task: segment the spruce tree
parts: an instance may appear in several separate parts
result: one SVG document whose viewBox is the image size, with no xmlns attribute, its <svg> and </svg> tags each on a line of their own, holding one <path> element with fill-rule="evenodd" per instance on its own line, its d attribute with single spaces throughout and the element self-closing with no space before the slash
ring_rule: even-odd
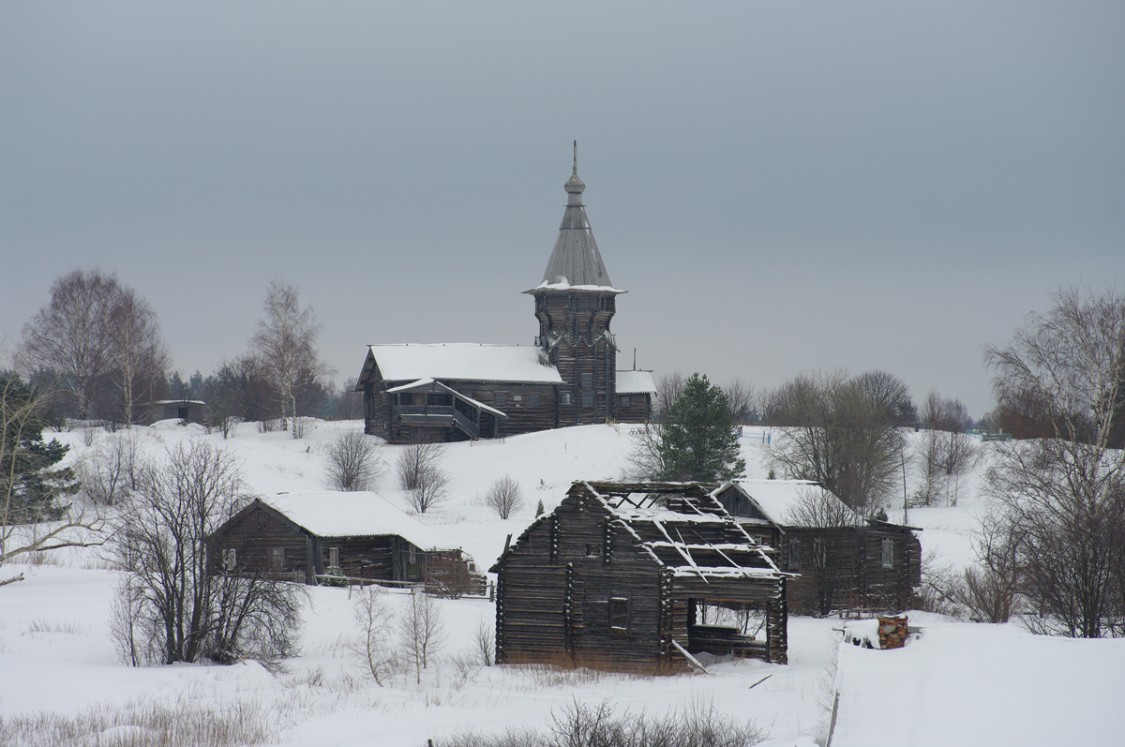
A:
<svg viewBox="0 0 1125 747">
<path fill-rule="evenodd" d="M 728 399 L 721 387 L 711 384 L 706 376 L 695 373 L 687 380 L 660 425 L 656 450 L 659 457 L 660 471 L 659 478 L 667 480 L 712 482 L 736 479 L 745 473 L 745 460 L 740 457 L 737 427 L 733 424 Z"/>
<path fill-rule="evenodd" d="M 65 456 L 69 448 L 55 440 L 44 442 L 41 432 L 49 417 L 40 394 L 15 374 L 0 372 L 0 484 L 0 523 L 9 525 L 58 519 L 67 508 L 56 504 L 58 498 L 74 494 L 79 489 L 72 469 L 55 467 Z"/>
</svg>

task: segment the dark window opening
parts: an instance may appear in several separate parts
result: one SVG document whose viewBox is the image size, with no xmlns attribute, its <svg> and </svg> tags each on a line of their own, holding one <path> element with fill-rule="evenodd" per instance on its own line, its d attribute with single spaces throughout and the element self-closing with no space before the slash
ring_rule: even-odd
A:
<svg viewBox="0 0 1125 747">
<path fill-rule="evenodd" d="M 799 568 L 800 548 L 800 543 L 799 539 L 789 539 L 787 546 L 787 554 L 786 565 L 789 570 L 795 570 Z"/>
<path fill-rule="evenodd" d="M 611 630 L 618 630 L 623 631 L 628 630 L 629 620 L 629 602 L 628 598 L 615 597 L 609 599 L 609 625 Z"/>
<path fill-rule="evenodd" d="M 893 568 L 894 562 L 894 544 L 892 539 L 883 539 L 881 542 L 881 553 L 882 567 L 886 569 Z"/>
<path fill-rule="evenodd" d="M 593 389 L 593 373 L 581 373 L 581 387 L 584 389 Z"/>
<path fill-rule="evenodd" d="M 589 408 L 594 407 L 594 396 L 592 392 L 581 392 L 581 403 L 582 407 Z"/>
</svg>

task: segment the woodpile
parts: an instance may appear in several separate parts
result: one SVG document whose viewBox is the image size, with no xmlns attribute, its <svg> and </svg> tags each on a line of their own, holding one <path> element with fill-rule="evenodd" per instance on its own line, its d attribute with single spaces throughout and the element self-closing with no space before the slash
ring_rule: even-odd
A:
<svg viewBox="0 0 1125 747">
<path fill-rule="evenodd" d="M 893 649 L 902 648 L 905 644 L 908 632 L 908 616 L 900 616 L 884 617 L 880 616 L 878 620 L 879 625 L 878 630 L 880 649 Z"/>
</svg>

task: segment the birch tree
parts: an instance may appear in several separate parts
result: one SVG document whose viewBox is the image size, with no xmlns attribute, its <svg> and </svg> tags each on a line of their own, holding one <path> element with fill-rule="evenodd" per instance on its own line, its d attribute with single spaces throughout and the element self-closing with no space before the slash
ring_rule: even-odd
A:
<svg viewBox="0 0 1125 747">
<path fill-rule="evenodd" d="M 253 348 L 260 358 L 267 377 L 276 390 L 279 402 L 280 417 L 285 428 L 292 419 L 295 427 L 290 430 L 295 438 L 301 437 L 301 429 L 294 424 L 298 413 L 298 393 L 303 381 L 316 380 L 327 374 L 327 367 L 321 362 L 317 349 L 317 338 L 320 327 L 316 320 L 312 307 L 301 308 L 297 287 L 275 280 L 270 282 L 264 304 L 265 318 L 259 321 L 252 343 Z"/>
</svg>

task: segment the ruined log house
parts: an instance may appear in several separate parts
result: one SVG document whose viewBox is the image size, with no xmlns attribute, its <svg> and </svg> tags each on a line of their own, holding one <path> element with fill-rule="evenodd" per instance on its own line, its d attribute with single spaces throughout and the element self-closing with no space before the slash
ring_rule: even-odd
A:
<svg viewBox="0 0 1125 747">
<path fill-rule="evenodd" d="M 781 663 L 787 662 L 786 577 L 769 558 L 772 550 L 755 540 L 726 512 L 707 486 L 691 483 L 639 483 L 575 482 L 556 511 L 538 518 L 501 557 L 492 569 L 497 575 L 497 661 L 505 663 L 536 661 L 628 670 L 673 671 L 687 668 L 697 653 L 731 654 Z M 733 628 L 704 625 L 700 612 L 705 604 L 759 611 L 764 624 L 753 639 Z"/>
</svg>

